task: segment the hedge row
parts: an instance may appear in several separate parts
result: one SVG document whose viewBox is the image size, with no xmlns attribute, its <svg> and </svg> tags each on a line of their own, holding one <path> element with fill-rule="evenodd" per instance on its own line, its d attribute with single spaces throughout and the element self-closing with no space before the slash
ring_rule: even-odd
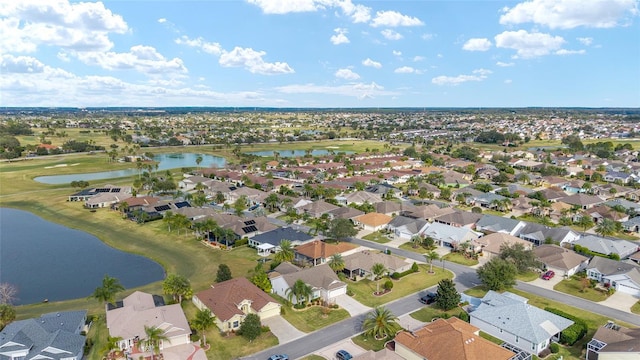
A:
<svg viewBox="0 0 640 360">
<path fill-rule="evenodd" d="M 546 306 L 544 310 L 568 319 L 573 321 L 574 324 L 562 331 L 560 338 L 560 342 L 566 344 L 570 346 L 572 345 L 583 337 L 584 337 L 587 332 L 588 327 L 585 321 L 567 313 L 557 309 L 548 307 Z"/>
<path fill-rule="evenodd" d="M 400 273 L 396 272 L 392 273 L 391 276 L 392 279 L 397 280 L 405 276 L 419 271 L 417 264 L 414 262 L 413 266 L 410 269 Z"/>
</svg>

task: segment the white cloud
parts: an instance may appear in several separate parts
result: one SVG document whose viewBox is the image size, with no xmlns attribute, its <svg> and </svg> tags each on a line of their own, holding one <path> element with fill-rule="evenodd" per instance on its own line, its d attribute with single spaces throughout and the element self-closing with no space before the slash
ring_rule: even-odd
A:
<svg viewBox="0 0 640 360">
<path fill-rule="evenodd" d="M 0 45 L 0 52 L 34 52 L 40 46 L 58 46 L 77 51 L 105 51 L 112 48 L 113 44 L 107 36 L 111 33 L 125 33 L 130 29 L 122 17 L 113 13 L 100 2 L 83 2 L 71 4 L 66 0 L 47 1 L 29 0 L 20 1 L 3 1 L 0 7 L 0 29 L 3 39 Z"/>
<path fill-rule="evenodd" d="M 508 79 L 504 80 L 504 83 L 507 84 L 511 84 L 512 82 L 512 80 L 511 79 Z"/>
<path fill-rule="evenodd" d="M 84 52 L 76 53 L 75 56 L 83 62 L 90 65 L 96 65 L 108 70 L 135 70 L 142 73 L 149 74 L 186 73 L 187 70 L 181 59 L 175 58 L 168 60 L 154 48 L 149 46 L 138 45 L 132 47 L 128 53 L 105 52 Z"/>
<path fill-rule="evenodd" d="M 482 81 L 486 79 L 488 75 L 492 73 L 490 70 L 482 69 L 473 70 L 472 75 L 459 75 L 454 77 L 448 76 L 440 76 L 432 78 L 432 84 L 443 86 L 444 85 L 456 86 L 466 82 L 473 81 L 477 82 Z"/>
<path fill-rule="evenodd" d="M 336 5 L 341 8 L 344 14 L 350 17 L 354 23 L 364 23 L 368 22 L 371 18 L 370 14 L 371 10 L 370 8 L 360 4 L 355 5 L 349 0 L 342 0 L 338 1 Z"/>
<path fill-rule="evenodd" d="M 586 50 L 583 49 L 579 50 L 573 50 L 561 49 L 555 52 L 556 55 L 582 55 L 586 53 Z"/>
<path fill-rule="evenodd" d="M 162 24 L 163 23 L 167 22 L 167 19 L 165 18 L 159 18 L 157 21 L 157 22 Z"/>
<path fill-rule="evenodd" d="M 357 23 L 367 23 L 371 18 L 371 9 L 361 4 L 353 4 L 351 0 L 246 0 L 251 4 L 258 6 L 266 14 L 285 14 L 290 13 L 313 12 L 335 8 L 339 8 L 343 14 L 351 18 L 352 22 Z"/>
<path fill-rule="evenodd" d="M 425 25 L 422 21 L 415 17 L 411 17 L 400 13 L 395 11 L 378 11 L 372 21 L 370 25 L 373 27 L 380 27 L 382 26 L 387 27 L 410 26 L 416 26 Z"/>
<path fill-rule="evenodd" d="M 427 41 L 432 39 L 437 35 L 429 33 L 424 33 L 426 34 L 421 35 L 421 37 L 423 40 L 427 40 Z"/>
<path fill-rule="evenodd" d="M 5 74 L 12 73 L 42 73 L 45 67 L 44 64 L 35 58 L 26 56 L 19 56 L 15 57 L 9 54 L 4 54 L 0 59 L 0 65 L 1 73 Z"/>
<path fill-rule="evenodd" d="M 403 36 L 399 33 L 393 30 L 389 29 L 384 29 L 386 30 L 382 30 L 381 33 L 386 39 L 391 40 L 399 40 L 403 38 Z"/>
<path fill-rule="evenodd" d="M 593 38 L 589 37 L 580 37 L 576 39 L 581 43 L 586 46 L 590 46 L 593 42 Z"/>
<path fill-rule="evenodd" d="M 499 61 L 495 64 L 498 66 L 503 67 L 510 67 L 516 65 L 512 62 L 510 62 L 508 63 Z"/>
<path fill-rule="evenodd" d="M 337 45 L 342 44 L 346 44 L 350 42 L 346 35 L 348 33 L 347 29 L 343 28 L 338 28 L 334 29 L 335 34 L 331 36 L 330 40 L 332 44 Z"/>
<path fill-rule="evenodd" d="M 638 6 L 636 0 L 531 0 L 517 4 L 511 8 L 505 7 L 503 10 L 504 14 L 500 17 L 500 24 L 512 24 L 533 23 L 546 26 L 553 29 L 557 28 L 568 29 L 579 27 L 609 28 L 621 25 L 626 25 L 630 17 L 638 15 Z"/>
<path fill-rule="evenodd" d="M 422 56 L 414 56 L 413 61 L 416 62 L 424 61 L 426 58 Z"/>
<path fill-rule="evenodd" d="M 287 63 L 283 62 L 268 63 L 264 61 L 262 57 L 267 53 L 263 51 L 256 51 L 251 48 L 245 48 L 235 47 L 231 52 L 224 51 L 221 55 L 219 60 L 219 64 L 224 67 L 243 67 L 252 73 L 256 73 L 265 75 L 284 74 L 293 73 L 295 72 Z"/>
<path fill-rule="evenodd" d="M 378 69 L 382 67 L 382 64 L 369 58 L 366 59 L 362 61 L 362 65 L 369 67 L 372 67 Z"/>
<path fill-rule="evenodd" d="M 212 54 L 218 56 L 224 51 L 219 43 L 214 43 L 205 41 L 202 37 L 195 39 L 191 39 L 184 35 L 181 37 L 176 39 L 175 42 L 177 44 L 186 45 L 186 46 L 198 48 L 206 53 Z"/>
<path fill-rule="evenodd" d="M 358 74 L 347 68 L 343 68 L 336 71 L 334 75 L 338 78 L 344 79 L 347 80 L 356 80 L 360 78 Z"/>
<path fill-rule="evenodd" d="M 398 73 L 405 74 L 414 73 L 417 71 L 413 68 L 408 66 L 405 66 L 397 68 L 394 71 L 394 73 Z"/>
<path fill-rule="evenodd" d="M 490 49 L 492 45 L 491 41 L 485 38 L 473 38 L 469 40 L 463 45 L 463 49 L 469 51 L 486 51 Z"/>
<path fill-rule="evenodd" d="M 338 95 L 348 97 L 354 97 L 361 99 L 373 98 L 379 96 L 388 96 L 399 95 L 398 93 L 384 90 L 384 87 L 373 82 L 369 84 L 360 83 L 336 86 L 326 86 L 311 84 L 289 85 L 276 88 L 276 90 L 283 93 L 292 94 L 310 93 L 315 94 L 325 94 Z"/>
<path fill-rule="evenodd" d="M 519 30 L 517 31 L 506 31 L 495 36 L 495 41 L 496 47 L 513 49 L 517 51 L 517 55 L 513 58 L 523 58 L 527 59 L 547 55 L 561 48 L 565 41 L 561 36 L 552 36 L 548 34 L 540 33 L 530 33 L 524 30 Z"/>
<path fill-rule="evenodd" d="M 393 50 L 392 52 L 394 56 L 401 56 L 402 54 L 402 52 L 401 51 Z"/>
</svg>

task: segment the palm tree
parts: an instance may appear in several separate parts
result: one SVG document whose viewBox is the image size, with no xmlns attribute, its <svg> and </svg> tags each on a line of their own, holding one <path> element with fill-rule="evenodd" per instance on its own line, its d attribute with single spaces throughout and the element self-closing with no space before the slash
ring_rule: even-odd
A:
<svg viewBox="0 0 640 360">
<path fill-rule="evenodd" d="M 605 236 L 610 236 L 616 233 L 616 222 L 612 220 L 604 218 L 599 223 L 596 227 L 595 230 L 596 233 L 604 237 Z"/>
<path fill-rule="evenodd" d="M 279 248 L 280 246 L 280 251 L 276 253 L 274 258 L 278 262 L 289 262 L 293 260 L 295 255 L 291 243 L 291 241 L 284 239 L 280 242 Z"/>
<path fill-rule="evenodd" d="M 202 164 L 203 159 L 202 155 L 198 155 L 195 160 L 196 163 L 198 167 L 199 170 L 200 167 L 201 162 Z"/>
<path fill-rule="evenodd" d="M 389 310 L 385 307 L 379 306 L 367 314 L 363 324 L 364 335 L 378 339 L 383 339 L 388 337 L 392 337 L 400 330 L 400 326 L 398 322 L 398 318 Z"/>
<path fill-rule="evenodd" d="M 340 253 L 337 253 L 332 255 L 330 259 L 328 264 L 331 269 L 336 273 L 341 271 L 344 270 L 345 266 L 345 262 Z"/>
<path fill-rule="evenodd" d="M 303 280 L 299 279 L 293 284 L 293 286 L 286 291 L 287 297 L 291 303 L 294 297 L 297 303 L 301 303 L 301 301 L 305 300 L 309 301 L 312 295 L 313 297 L 313 290 L 310 285 L 306 284 Z"/>
<path fill-rule="evenodd" d="M 170 211 L 166 211 L 164 214 L 163 218 L 163 222 L 167 224 L 168 232 L 171 232 L 171 226 L 174 225 L 175 221 L 174 217 L 174 213 Z"/>
<path fill-rule="evenodd" d="M 193 321 L 194 328 L 200 332 L 202 336 L 203 340 L 203 346 L 206 347 L 206 331 L 210 328 L 215 324 L 215 318 L 209 309 L 201 309 L 196 313 L 196 317 Z"/>
<path fill-rule="evenodd" d="M 149 327 L 145 325 L 144 327 L 146 338 L 143 342 L 146 347 L 150 347 L 152 350 L 152 360 L 154 359 L 156 352 L 160 354 L 160 347 L 161 341 L 169 339 L 164 335 L 164 330 L 154 326 L 153 327 Z"/>
<path fill-rule="evenodd" d="M 413 248 L 418 248 L 419 244 L 421 244 L 423 240 L 423 239 L 420 235 L 416 234 L 411 237 L 411 240 Z"/>
<path fill-rule="evenodd" d="M 439 260 L 440 258 L 439 254 L 438 253 L 434 251 L 431 251 L 423 255 L 425 258 L 430 265 L 430 268 L 429 273 L 433 273 L 433 264 L 432 264 L 434 260 Z"/>
<path fill-rule="evenodd" d="M 96 288 L 93 293 L 91 297 L 97 299 L 106 303 L 114 304 L 116 294 L 126 289 L 120 284 L 119 279 L 105 275 L 102 281 L 102 286 Z"/>
<path fill-rule="evenodd" d="M 372 265 L 371 270 L 372 274 L 373 274 L 376 281 L 377 287 L 376 293 L 379 293 L 379 280 L 386 271 L 387 270 L 385 266 L 381 263 L 376 263 Z"/>
<path fill-rule="evenodd" d="M 101 351 L 101 353 L 105 353 L 108 354 L 112 351 L 117 350 L 115 351 L 120 350 L 119 343 L 119 342 L 123 340 L 122 337 L 115 337 L 107 336 L 107 342 L 104 346 Z"/>
</svg>

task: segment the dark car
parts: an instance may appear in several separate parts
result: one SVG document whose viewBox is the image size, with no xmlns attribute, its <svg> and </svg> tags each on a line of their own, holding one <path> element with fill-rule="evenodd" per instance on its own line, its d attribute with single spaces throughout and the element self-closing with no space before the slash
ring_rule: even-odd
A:
<svg viewBox="0 0 640 360">
<path fill-rule="evenodd" d="M 555 271 L 549 270 L 542 275 L 542 279 L 547 280 L 549 280 L 554 277 L 555 273 L 553 272 Z"/>
<path fill-rule="evenodd" d="M 431 304 L 435 302 L 437 297 L 437 294 L 432 292 L 430 292 L 425 295 L 420 297 L 419 300 L 422 303 L 427 305 Z"/>
<path fill-rule="evenodd" d="M 336 358 L 339 360 L 348 360 L 352 359 L 352 355 L 348 352 L 345 350 L 339 350 L 336 354 Z"/>
<path fill-rule="evenodd" d="M 289 359 L 288 355 L 284 354 L 276 354 L 278 355 L 273 355 L 268 358 L 268 360 L 287 360 Z"/>
</svg>

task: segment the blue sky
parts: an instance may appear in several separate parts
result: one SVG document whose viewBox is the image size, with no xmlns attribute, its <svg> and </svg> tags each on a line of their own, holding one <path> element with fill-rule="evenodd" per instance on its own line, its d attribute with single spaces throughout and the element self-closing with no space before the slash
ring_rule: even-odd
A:
<svg viewBox="0 0 640 360">
<path fill-rule="evenodd" d="M 80 2 L 64 0 L 0 0 L 0 106 L 171 106 L 304 107 L 525 107 L 529 106 L 640 107 L 640 8 L 638 0 L 615 0 L 441 1 L 273 0 L 126 1 Z"/>
</svg>

